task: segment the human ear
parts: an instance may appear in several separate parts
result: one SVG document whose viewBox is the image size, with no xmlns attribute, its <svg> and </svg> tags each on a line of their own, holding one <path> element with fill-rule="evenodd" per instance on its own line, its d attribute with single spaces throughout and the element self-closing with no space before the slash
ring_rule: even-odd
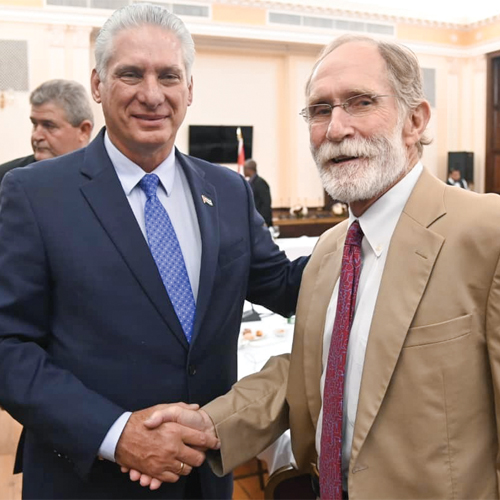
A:
<svg viewBox="0 0 500 500">
<path fill-rule="evenodd" d="M 91 93 L 93 98 L 95 102 L 100 103 L 101 103 L 101 98 L 99 86 L 101 82 L 100 78 L 95 68 L 92 70 L 91 79 Z"/>
<path fill-rule="evenodd" d="M 421 139 L 425 131 L 431 116 L 431 111 L 429 103 L 424 100 L 413 110 L 410 113 L 405 122 L 403 129 L 403 136 L 405 144 L 408 148 L 414 145 Z"/>
</svg>

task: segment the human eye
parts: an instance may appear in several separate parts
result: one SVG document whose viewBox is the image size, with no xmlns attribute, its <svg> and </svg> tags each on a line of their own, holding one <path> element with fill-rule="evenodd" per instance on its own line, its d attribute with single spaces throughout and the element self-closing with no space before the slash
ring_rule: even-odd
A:
<svg viewBox="0 0 500 500">
<path fill-rule="evenodd" d="M 169 71 L 164 73 L 160 74 L 159 78 L 161 82 L 168 85 L 169 84 L 177 83 L 177 82 L 181 81 L 182 78 L 180 74 L 176 72 Z"/>
<path fill-rule="evenodd" d="M 358 113 L 364 113 L 373 109 L 376 103 L 375 98 L 370 95 L 366 94 L 354 96 L 345 101 L 345 108 L 351 112 Z"/>
<path fill-rule="evenodd" d="M 56 128 L 56 124 L 53 122 L 44 122 L 46 121 L 42 122 L 42 127 L 48 130 L 52 130 Z"/>
<path fill-rule="evenodd" d="M 117 73 L 118 78 L 123 82 L 131 84 L 136 83 L 140 80 L 142 75 L 141 74 L 138 70 L 134 69 L 123 69 Z"/>
<path fill-rule="evenodd" d="M 307 108 L 308 110 L 308 114 L 311 119 L 318 118 L 323 118 L 331 116 L 332 107 L 330 105 L 326 104 L 315 104 L 317 105 L 312 105 Z"/>
</svg>

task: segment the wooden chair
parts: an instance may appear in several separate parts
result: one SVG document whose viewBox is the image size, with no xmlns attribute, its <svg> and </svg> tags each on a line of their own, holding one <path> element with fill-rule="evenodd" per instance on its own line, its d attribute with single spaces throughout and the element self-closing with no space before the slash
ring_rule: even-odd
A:
<svg viewBox="0 0 500 500">
<path fill-rule="evenodd" d="M 269 500 L 315 500 L 316 496 L 313 490 L 311 482 L 311 475 L 300 472 L 291 465 L 287 465 L 276 470 L 270 477 L 266 485 L 264 492 L 264 499 Z"/>
</svg>

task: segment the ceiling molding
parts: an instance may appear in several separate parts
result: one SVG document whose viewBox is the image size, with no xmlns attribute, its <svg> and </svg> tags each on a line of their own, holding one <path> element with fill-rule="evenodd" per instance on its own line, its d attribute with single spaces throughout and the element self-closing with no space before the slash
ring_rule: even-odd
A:
<svg viewBox="0 0 500 500">
<path fill-rule="evenodd" d="M 215 23 L 209 20 L 192 19 L 186 16 L 181 16 L 193 36 L 210 37 L 216 38 L 220 44 L 227 43 L 227 39 L 248 40 L 276 43 L 296 48 L 300 45 L 315 47 L 322 46 L 331 41 L 332 36 L 339 36 L 344 33 L 338 29 L 333 33 L 327 30 L 301 29 L 279 25 L 252 26 L 223 23 Z M 100 28 L 109 16 L 109 12 L 85 8 L 57 8 L 53 7 L 37 8 L 21 8 L 0 6 L 0 23 L 31 23 L 41 25 L 60 25 L 80 27 Z M 299 6 L 270 1 L 250 0 L 216 0 L 220 3 L 259 6 L 284 11 L 285 6 L 290 6 L 294 12 L 315 12 L 358 20 L 365 19 L 394 22 L 397 18 L 401 22 L 407 22 L 424 26 L 443 27 L 465 30 L 470 30 L 500 22 L 500 15 L 467 25 L 460 25 L 413 19 L 369 14 L 337 9 Z M 473 57 L 498 50 L 500 46 L 500 36 L 498 40 L 477 43 L 468 47 L 460 47 L 414 42 L 397 38 L 417 52 L 455 57 Z M 208 4 L 214 3 L 209 0 L 204 0 Z"/>
<path fill-rule="evenodd" d="M 343 17 L 351 19 L 365 19 L 396 23 L 400 23 L 413 24 L 421 26 L 438 28 L 462 30 L 468 30 L 487 25 L 500 21 L 500 15 L 489 17 L 479 21 L 471 22 L 449 22 L 427 19 L 421 16 L 398 15 L 386 13 L 375 10 L 370 11 L 369 8 L 343 9 L 333 7 L 312 5 L 302 5 L 284 1 L 284 2 L 268 0 L 216 0 L 217 3 L 229 5 L 260 8 L 270 10 L 293 12 L 331 16 L 334 17 Z"/>
</svg>

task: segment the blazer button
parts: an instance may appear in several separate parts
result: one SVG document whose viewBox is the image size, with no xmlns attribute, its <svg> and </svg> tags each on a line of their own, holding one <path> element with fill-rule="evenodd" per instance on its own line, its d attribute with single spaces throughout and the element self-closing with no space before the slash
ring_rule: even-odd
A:
<svg viewBox="0 0 500 500">
<path fill-rule="evenodd" d="M 191 365 L 189 365 L 188 368 L 188 373 L 190 376 L 194 376 L 196 374 L 196 370 L 195 366 Z"/>
</svg>

